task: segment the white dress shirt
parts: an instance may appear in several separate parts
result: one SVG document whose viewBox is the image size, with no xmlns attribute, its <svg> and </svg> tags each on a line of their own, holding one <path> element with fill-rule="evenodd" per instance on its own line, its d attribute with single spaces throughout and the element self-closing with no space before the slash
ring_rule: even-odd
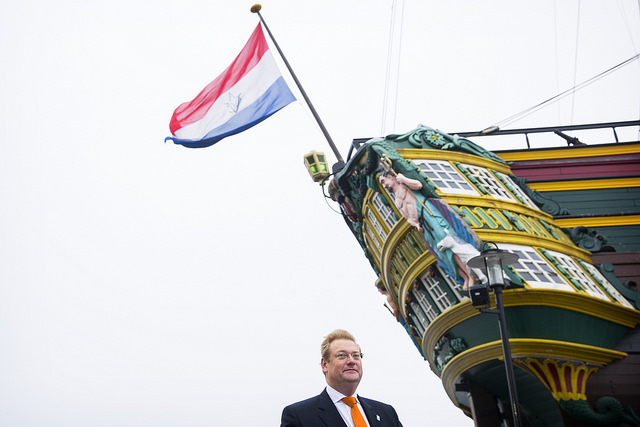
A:
<svg viewBox="0 0 640 427">
<path fill-rule="evenodd" d="M 354 422 L 351 415 L 351 407 L 342 401 L 342 398 L 348 397 L 337 391 L 328 385 L 327 385 L 326 389 L 329 396 L 348 427 L 355 427 Z M 355 397 L 357 402 L 357 406 L 365 421 L 367 426 L 371 427 L 370 426 L 369 422 L 356 393 L 353 397 Z"/>
</svg>

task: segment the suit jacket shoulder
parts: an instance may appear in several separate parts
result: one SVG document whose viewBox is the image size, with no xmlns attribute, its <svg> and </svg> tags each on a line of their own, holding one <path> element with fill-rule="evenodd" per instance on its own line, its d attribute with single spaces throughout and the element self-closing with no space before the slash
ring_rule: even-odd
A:
<svg viewBox="0 0 640 427">
<path fill-rule="evenodd" d="M 281 420 L 281 427 L 347 427 L 325 389 L 320 395 L 295 403 L 284 408 Z M 371 427 L 402 427 L 395 410 L 392 406 L 381 402 L 359 396 L 359 399 Z"/>
<path fill-rule="evenodd" d="M 325 389 L 320 395 L 295 403 L 284 408 L 281 420 L 281 427 L 347 427 L 335 406 L 331 400 Z"/>
<path fill-rule="evenodd" d="M 388 404 L 374 400 L 358 396 L 361 404 L 366 414 L 368 420 L 371 427 L 403 427 L 394 408 Z"/>
</svg>

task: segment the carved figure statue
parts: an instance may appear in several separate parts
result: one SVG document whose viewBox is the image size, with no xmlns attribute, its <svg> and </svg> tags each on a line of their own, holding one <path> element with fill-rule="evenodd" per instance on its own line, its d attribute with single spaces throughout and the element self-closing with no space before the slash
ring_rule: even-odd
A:
<svg viewBox="0 0 640 427">
<path fill-rule="evenodd" d="M 402 174 L 394 174 L 392 170 L 383 172 L 380 176 L 379 181 L 386 189 L 394 194 L 395 204 L 402 216 L 421 233 L 428 246 L 430 251 L 449 274 L 457 280 L 462 279 L 464 291 L 479 279 L 484 280 L 485 276 L 476 272 L 471 273 L 460 255 L 464 256 L 467 260 L 473 256 L 479 255 L 479 251 L 470 243 L 474 243 L 471 231 L 466 230 L 466 226 L 450 212 L 450 208 L 444 201 L 436 199 L 428 199 L 418 192 L 422 187 L 422 182 L 406 177 Z M 464 232 L 466 240 L 461 238 L 458 234 L 459 230 Z M 444 240 L 453 236 L 460 241 Z M 463 241 L 467 246 L 456 242 Z M 456 254 L 456 250 L 460 251 L 461 255 Z M 475 248 L 475 253 L 471 250 Z"/>
<path fill-rule="evenodd" d="M 480 254 L 477 248 L 456 235 L 450 235 L 447 228 L 447 236 L 438 243 L 437 247 L 440 251 L 444 251 L 446 249 L 451 249 L 456 255 L 460 257 L 461 261 L 466 265 L 469 272 L 479 280 L 483 282 L 488 280 L 482 270 L 477 268 L 472 268 L 468 266 L 468 261 L 472 258 L 477 256 Z"/>
</svg>

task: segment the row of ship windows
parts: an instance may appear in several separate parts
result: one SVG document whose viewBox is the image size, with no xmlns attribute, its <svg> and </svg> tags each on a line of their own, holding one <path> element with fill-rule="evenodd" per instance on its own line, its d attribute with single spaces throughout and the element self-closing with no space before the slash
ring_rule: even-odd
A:
<svg viewBox="0 0 640 427">
<path fill-rule="evenodd" d="M 538 218 L 531 217 L 521 214 L 493 208 L 458 206 L 451 206 L 471 227 L 479 229 L 501 230 L 523 232 L 533 235 L 556 240 L 566 243 L 571 243 L 570 239 L 558 228 Z M 368 239 L 375 247 L 377 256 L 379 257 L 382 244 L 386 239 L 388 230 L 392 229 L 397 220 L 392 209 L 382 203 L 382 197 L 380 193 L 376 193 L 372 199 L 374 209 L 368 210 L 366 214 L 369 226 L 365 223 L 365 229 Z"/>
<path fill-rule="evenodd" d="M 455 167 L 447 161 L 413 159 L 413 161 L 427 176 L 443 194 L 477 196 L 488 194 L 497 199 L 518 203 L 523 203 L 534 209 L 539 210 L 537 206 L 513 181 L 510 177 L 497 171 L 491 171 L 485 168 L 467 164 L 455 163 Z M 379 259 L 381 252 L 381 242 L 385 241 L 387 234 L 373 212 L 367 211 L 367 217 L 375 232 L 365 225 L 365 231 L 368 235 L 370 243 L 374 248 L 374 255 Z M 376 193 L 371 200 L 382 221 L 390 231 L 397 221 L 394 211 L 386 204 L 380 193 Z M 477 226 L 474 222 L 475 216 L 472 212 L 461 212 L 467 222 Z M 489 224 L 490 228 L 494 228 L 499 225 Z M 393 200 L 393 193 L 389 195 Z M 507 227 L 513 227 L 507 223 Z"/>
<path fill-rule="evenodd" d="M 590 295 L 607 301 L 614 300 L 629 308 L 633 308 L 631 304 L 611 285 L 593 265 L 572 258 L 564 254 L 552 251 L 524 246 L 503 244 L 501 248 L 512 252 L 519 256 L 518 261 L 511 266 L 525 281 L 529 288 L 536 289 L 551 289 L 569 291 L 583 291 Z M 425 329 L 438 315 L 463 299 L 460 285 L 449 278 L 438 266 L 434 265 L 418 279 L 416 287 L 409 292 L 408 302 L 406 306 L 409 323 L 416 333 L 418 337 L 422 337 Z M 434 266 L 437 270 L 437 274 L 434 273 Z"/>
<path fill-rule="evenodd" d="M 519 256 L 519 261 L 512 266 L 530 288 L 544 288 L 571 291 L 583 291 L 593 296 L 606 300 L 613 299 L 630 308 L 632 307 L 601 274 L 595 267 L 560 253 L 542 250 L 537 251 L 531 247 L 501 244 L 502 249 L 510 250 Z M 455 163 L 455 168 L 450 162 L 433 160 L 413 160 L 443 194 L 478 196 L 488 194 L 495 198 L 518 203 L 523 203 L 532 208 L 540 210 L 517 185 L 506 174 L 471 165 Z M 411 292 L 407 309 L 412 326 L 421 334 L 429 323 L 438 315 L 466 297 L 460 286 L 447 275 L 439 271 L 439 267 L 435 266 L 440 273 L 435 274 L 430 270 L 418 280 L 419 286 Z M 379 266 L 380 265 L 383 243 L 387 237 L 387 230 L 391 230 L 397 221 L 396 214 L 380 193 L 375 193 L 371 201 L 374 209 L 366 212 L 368 221 L 364 223 L 365 238 Z M 392 275 L 399 282 L 407 266 L 394 264 Z"/>
<path fill-rule="evenodd" d="M 485 168 L 467 164 L 457 163 L 452 164 L 445 161 L 412 159 L 413 161 L 427 176 L 443 194 L 477 196 L 488 194 L 497 199 L 526 204 L 531 208 L 539 210 L 537 206 L 509 176 L 497 171 L 491 171 Z"/>
</svg>

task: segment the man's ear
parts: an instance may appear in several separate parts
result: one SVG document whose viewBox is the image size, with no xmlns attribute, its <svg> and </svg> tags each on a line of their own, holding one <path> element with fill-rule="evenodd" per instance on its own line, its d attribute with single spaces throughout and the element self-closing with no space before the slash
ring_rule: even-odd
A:
<svg viewBox="0 0 640 427">
<path fill-rule="evenodd" d="M 324 358 L 321 358 L 321 367 L 324 374 L 326 375 L 327 371 L 328 371 L 327 362 Z"/>
</svg>

